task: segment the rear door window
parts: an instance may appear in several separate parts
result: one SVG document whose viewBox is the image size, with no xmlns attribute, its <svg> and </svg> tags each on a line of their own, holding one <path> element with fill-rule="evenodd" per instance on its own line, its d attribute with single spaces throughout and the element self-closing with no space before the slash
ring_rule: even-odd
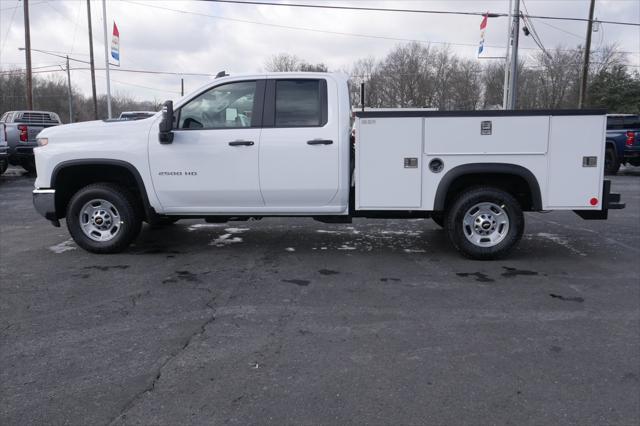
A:
<svg viewBox="0 0 640 426">
<path fill-rule="evenodd" d="M 317 79 L 300 79 L 284 80 L 275 81 L 275 127 L 319 127 L 326 124 L 326 84 L 322 84 L 322 81 Z"/>
</svg>

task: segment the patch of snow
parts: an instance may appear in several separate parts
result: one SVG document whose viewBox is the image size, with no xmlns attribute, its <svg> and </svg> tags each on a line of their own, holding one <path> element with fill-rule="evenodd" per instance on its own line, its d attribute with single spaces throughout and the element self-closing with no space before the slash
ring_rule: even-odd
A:
<svg viewBox="0 0 640 426">
<path fill-rule="evenodd" d="M 340 231 L 330 230 L 319 229 L 315 231 L 319 233 L 334 234 L 340 234 Z"/>
<path fill-rule="evenodd" d="M 350 226 L 348 227 L 345 228 L 349 230 L 350 230 L 353 235 L 359 235 L 361 233 L 360 231 L 355 229 L 354 227 Z"/>
<path fill-rule="evenodd" d="M 288 247 L 284 249 L 288 252 L 294 252 L 296 251 L 295 248 L 291 247 Z"/>
<path fill-rule="evenodd" d="M 339 247 L 338 246 L 338 250 L 356 250 L 356 248 L 355 246 L 351 246 L 344 244 Z"/>
<path fill-rule="evenodd" d="M 421 231 L 412 230 L 392 231 L 384 230 L 386 231 L 381 231 L 380 233 L 384 235 L 400 235 L 415 236 L 419 236 L 421 232 Z"/>
<path fill-rule="evenodd" d="M 49 247 L 49 250 L 53 251 L 54 253 L 59 254 L 67 251 L 74 250 L 77 248 L 72 239 L 69 239 L 65 241 L 56 245 Z"/>
<path fill-rule="evenodd" d="M 421 249 L 406 249 L 405 247 L 404 252 L 407 253 L 425 253 L 426 251 L 427 250 Z"/>
<path fill-rule="evenodd" d="M 225 231 L 229 233 L 234 234 L 241 233 L 249 230 L 249 228 L 235 228 L 231 227 L 233 228 L 225 228 Z"/>
<path fill-rule="evenodd" d="M 223 234 L 221 235 L 217 238 L 212 241 L 209 245 L 213 245 L 217 247 L 222 247 L 230 244 L 243 242 L 243 239 L 239 237 L 235 237 L 231 238 L 233 234 L 227 233 L 229 234 Z"/>
<path fill-rule="evenodd" d="M 587 256 L 587 254 L 577 249 L 570 244 L 567 238 L 565 238 L 556 234 L 546 233 L 538 233 L 535 235 L 549 240 L 566 248 L 576 254 L 583 256 Z"/>
<path fill-rule="evenodd" d="M 220 227 L 224 225 L 222 224 L 213 224 L 205 223 L 203 224 L 200 223 L 191 225 L 187 228 L 188 230 L 189 231 L 193 231 L 197 230 L 201 228 L 209 228 Z"/>
</svg>

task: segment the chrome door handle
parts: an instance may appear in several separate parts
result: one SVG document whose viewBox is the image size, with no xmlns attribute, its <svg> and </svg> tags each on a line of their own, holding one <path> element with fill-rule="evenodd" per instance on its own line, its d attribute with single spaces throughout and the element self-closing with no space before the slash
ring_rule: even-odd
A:
<svg viewBox="0 0 640 426">
<path fill-rule="evenodd" d="M 255 144 L 253 143 L 255 142 L 251 141 L 235 140 L 237 141 L 232 141 L 228 143 L 228 145 L 233 146 L 251 146 Z"/>
</svg>

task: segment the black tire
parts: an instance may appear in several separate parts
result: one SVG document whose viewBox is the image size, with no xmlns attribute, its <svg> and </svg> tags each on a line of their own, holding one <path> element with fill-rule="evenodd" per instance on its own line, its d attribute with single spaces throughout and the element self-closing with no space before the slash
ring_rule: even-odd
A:
<svg viewBox="0 0 640 426">
<path fill-rule="evenodd" d="M 439 213 L 434 213 L 431 215 L 431 219 L 432 219 L 434 223 L 436 223 L 439 227 L 444 228 L 445 224 L 445 220 L 444 213 L 442 212 L 437 212 Z"/>
<path fill-rule="evenodd" d="M 74 194 L 67 207 L 66 220 L 68 229 L 75 242 L 81 247 L 89 252 L 101 254 L 122 252 L 138 235 L 141 228 L 141 219 L 136 206 L 136 199 L 127 189 L 118 185 L 109 183 L 99 183 L 86 186 Z M 116 235 L 108 241 L 95 241 L 85 234 L 80 223 L 80 211 L 89 201 L 97 199 L 106 200 L 116 208 L 120 218 L 120 227 Z"/>
<path fill-rule="evenodd" d="M 36 174 L 36 170 L 35 159 L 31 158 L 23 160 L 22 160 L 20 164 L 26 171 L 32 174 Z"/>
<path fill-rule="evenodd" d="M 517 200 L 507 192 L 493 187 L 474 187 L 460 194 L 453 202 L 446 217 L 446 227 L 447 235 L 453 246 L 465 256 L 473 259 L 482 260 L 498 259 L 508 254 L 517 244 L 521 239 L 524 229 L 524 216 Z M 463 220 L 467 212 L 479 203 L 490 203 L 500 208 L 506 214 L 509 224 L 501 240 L 494 245 L 489 247 L 477 245 L 469 240 L 465 234 L 474 230 L 466 229 Z"/>
<path fill-rule="evenodd" d="M 5 159 L 1 160 L 0 161 L 0 175 L 1 175 L 8 169 L 9 165 L 8 161 Z"/>
<path fill-rule="evenodd" d="M 611 146 L 607 146 L 605 153 L 605 174 L 610 175 L 615 175 L 619 170 L 621 164 L 616 152 L 615 148 Z"/>
</svg>

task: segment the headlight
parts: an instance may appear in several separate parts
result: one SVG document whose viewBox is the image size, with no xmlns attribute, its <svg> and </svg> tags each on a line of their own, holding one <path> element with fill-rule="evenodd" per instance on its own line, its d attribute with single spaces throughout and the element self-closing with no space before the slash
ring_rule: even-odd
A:
<svg viewBox="0 0 640 426">
<path fill-rule="evenodd" d="M 42 147 L 47 145 L 48 143 L 48 138 L 37 138 L 37 142 L 38 146 Z"/>
</svg>

